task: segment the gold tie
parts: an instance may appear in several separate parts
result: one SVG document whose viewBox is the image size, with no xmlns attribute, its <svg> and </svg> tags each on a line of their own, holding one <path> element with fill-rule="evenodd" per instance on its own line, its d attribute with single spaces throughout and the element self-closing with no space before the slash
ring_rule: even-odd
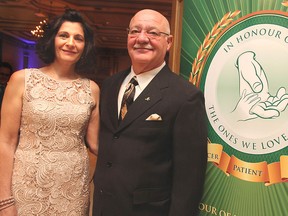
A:
<svg viewBox="0 0 288 216">
<path fill-rule="evenodd" d="M 135 86 L 139 85 L 138 84 L 136 77 L 135 75 L 130 81 L 127 86 L 122 99 L 120 114 L 120 120 L 123 120 L 128 110 L 129 106 L 133 103 L 135 92 Z"/>
</svg>

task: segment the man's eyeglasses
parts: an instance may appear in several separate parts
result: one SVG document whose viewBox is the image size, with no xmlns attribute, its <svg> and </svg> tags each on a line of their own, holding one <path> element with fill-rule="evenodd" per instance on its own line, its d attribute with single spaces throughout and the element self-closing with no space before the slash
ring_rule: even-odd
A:
<svg viewBox="0 0 288 216">
<path fill-rule="evenodd" d="M 167 33 L 155 30 L 150 30 L 148 31 L 144 31 L 145 36 L 149 38 L 150 39 L 157 39 L 161 37 L 161 35 L 168 36 L 170 35 Z M 138 29 L 131 29 L 127 28 L 127 32 L 129 36 L 135 38 L 133 37 L 138 37 L 141 33 L 142 31 Z"/>
</svg>

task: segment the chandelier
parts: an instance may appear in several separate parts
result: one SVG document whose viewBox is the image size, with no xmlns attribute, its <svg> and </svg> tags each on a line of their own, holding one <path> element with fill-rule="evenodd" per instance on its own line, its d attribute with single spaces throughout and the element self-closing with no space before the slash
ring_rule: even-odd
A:
<svg viewBox="0 0 288 216">
<path fill-rule="evenodd" d="M 44 20 L 40 21 L 39 25 L 35 26 L 35 29 L 31 30 L 32 35 L 38 38 L 41 37 L 43 37 L 44 30 L 47 25 L 47 21 L 49 20 L 45 19 L 42 19 Z"/>
</svg>

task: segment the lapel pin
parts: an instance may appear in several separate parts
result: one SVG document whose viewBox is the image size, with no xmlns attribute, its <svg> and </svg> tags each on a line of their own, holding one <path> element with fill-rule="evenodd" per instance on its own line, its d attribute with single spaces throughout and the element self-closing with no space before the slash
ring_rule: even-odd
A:
<svg viewBox="0 0 288 216">
<path fill-rule="evenodd" d="M 145 98 L 145 101 L 150 101 L 150 97 L 146 97 L 148 98 Z"/>
</svg>

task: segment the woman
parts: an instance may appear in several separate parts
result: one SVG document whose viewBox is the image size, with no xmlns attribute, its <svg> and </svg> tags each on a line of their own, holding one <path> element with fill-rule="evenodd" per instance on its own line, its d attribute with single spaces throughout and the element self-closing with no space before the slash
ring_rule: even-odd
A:
<svg viewBox="0 0 288 216">
<path fill-rule="evenodd" d="M 44 37 L 40 39 L 37 48 L 38 55 L 48 65 L 39 69 L 26 69 L 15 72 L 11 77 L 6 89 L 3 101 L 1 118 L 0 141 L 0 216 L 23 215 L 88 215 L 89 207 L 89 161 L 85 144 L 88 145 L 90 151 L 97 155 L 99 119 L 98 103 L 99 97 L 99 89 L 96 83 L 84 77 L 86 67 L 92 67 L 88 64 L 93 48 L 93 33 L 78 12 L 69 9 L 61 16 L 54 20 L 44 33 Z"/>
</svg>

